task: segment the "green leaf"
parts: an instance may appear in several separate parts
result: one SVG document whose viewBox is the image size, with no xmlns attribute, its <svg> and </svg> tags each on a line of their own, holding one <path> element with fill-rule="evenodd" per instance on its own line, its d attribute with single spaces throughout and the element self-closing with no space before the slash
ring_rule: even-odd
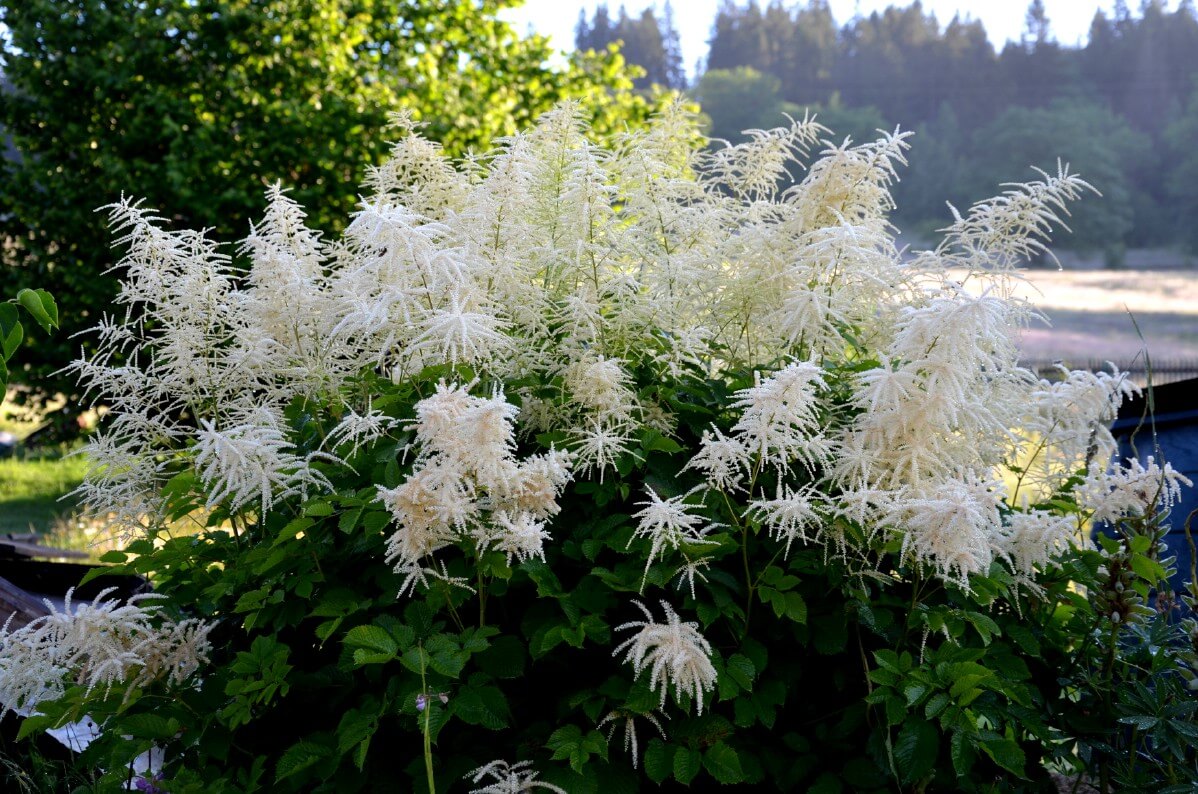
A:
<svg viewBox="0 0 1198 794">
<path fill-rule="evenodd" d="M 291 521 L 283 527 L 275 538 L 272 545 L 277 547 L 287 541 L 292 539 L 315 524 L 314 519 L 307 517 L 300 517 Z"/>
<path fill-rule="evenodd" d="M 1023 751 L 1015 741 L 1009 738 L 1004 737 L 996 739 L 983 739 L 980 743 L 981 749 L 996 763 L 1003 768 L 1021 778 L 1025 778 L 1024 770 L 1025 762 L 1025 756 Z"/>
<path fill-rule="evenodd" d="M 738 754 L 735 750 L 722 742 L 717 742 L 705 752 L 703 759 L 703 765 L 714 778 L 721 783 L 726 784 L 740 783 L 745 779 Z"/>
<path fill-rule="evenodd" d="M 128 715 L 119 719 L 119 730 L 123 733 L 137 738 L 156 739 L 171 739 L 179 732 L 180 726 L 177 720 L 150 713 Z"/>
<path fill-rule="evenodd" d="M 0 321 L 0 356 L 6 361 L 13 356 L 24 337 L 23 326 L 18 322 L 6 328 Z M 9 309 L 15 311 L 10 304 L 0 304 L 0 310 Z"/>
<path fill-rule="evenodd" d="M 481 726 L 497 731 L 508 727 L 510 716 L 510 710 L 506 699 L 501 690 L 491 685 L 481 687 L 468 687 L 459 691 L 451 701 L 451 707 L 454 713 L 467 723 Z"/>
<path fill-rule="evenodd" d="M 305 505 L 304 512 L 305 516 L 320 517 L 325 517 L 334 514 L 334 509 L 332 505 L 326 501 L 317 501 Z"/>
<path fill-rule="evenodd" d="M 1017 623 L 1010 623 L 1004 628 L 1004 633 L 1013 640 L 1024 652 L 1033 657 L 1039 657 L 1041 652 L 1040 644 L 1032 630 L 1025 626 Z"/>
<path fill-rule="evenodd" d="M 348 632 L 343 641 L 346 646 L 354 650 L 354 662 L 359 665 L 384 663 L 394 659 L 399 650 L 399 644 L 385 629 L 374 625 L 365 625 L 355 627 Z"/>
<path fill-rule="evenodd" d="M 34 714 L 23 719 L 17 734 L 17 740 L 20 741 L 33 734 L 41 732 L 54 727 L 57 720 L 56 718 L 39 714 Z"/>
<path fill-rule="evenodd" d="M 902 725 L 894 745 L 894 755 L 897 768 L 905 782 L 914 783 L 923 779 L 932 769 L 935 764 L 938 750 L 938 733 L 935 727 L 926 720 L 916 717 L 909 717 Z"/>
<path fill-rule="evenodd" d="M 982 639 L 984 645 L 989 645 L 993 636 L 1001 634 L 1001 631 L 997 623 L 989 617 L 981 613 L 975 612 L 967 612 L 964 616 L 967 621 L 972 625 Z"/>
<path fill-rule="evenodd" d="M 784 612 L 787 617 L 799 624 L 805 624 L 807 621 L 807 607 L 805 601 L 799 593 L 791 591 L 785 593 L 784 598 L 785 607 Z"/>
<path fill-rule="evenodd" d="M 1130 563 L 1133 570 L 1138 576 L 1146 581 L 1150 584 L 1155 584 L 1165 578 L 1165 570 L 1157 561 L 1145 556 L 1138 554 L 1133 554 L 1130 558 Z"/>
<path fill-rule="evenodd" d="M 378 717 L 377 708 L 351 709 L 344 714 L 337 728 L 336 733 L 338 744 L 338 751 L 343 755 L 355 749 L 355 762 L 360 770 L 364 764 L 365 756 L 370 742 L 377 728 L 377 721 Z"/>
<path fill-rule="evenodd" d="M 44 290 L 21 289 L 17 295 L 17 301 L 47 333 L 58 326 L 58 310 L 53 298 Z"/>
<path fill-rule="evenodd" d="M 753 664 L 746 656 L 739 654 L 733 654 L 726 662 L 726 673 L 744 690 L 751 691 L 756 670 Z"/>
<path fill-rule="evenodd" d="M 928 687 L 923 684 L 913 682 L 904 687 L 903 693 L 906 698 L 908 706 L 913 706 L 928 692 Z"/>
<path fill-rule="evenodd" d="M 651 781 L 659 785 L 669 777 L 672 771 L 672 765 L 668 746 L 661 739 L 653 738 L 649 743 L 644 756 L 644 769 Z"/>
<path fill-rule="evenodd" d="M 305 740 L 301 740 L 286 751 L 278 762 L 276 769 L 276 783 L 293 776 L 319 762 L 330 755 L 330 748 Z"/>
<path fill-rule="evenodd" d="M 971 738 L 965 731 L 957 730 L 952 734 L 950 746 L 951 759 L 954 770 L 959 778 L 967 778 L 974 762 L 975 753 Z"/>
<path fill-rule="evenodd" d="M 675 779 L 684 785 L 689 785 L 701 769 L 703 759 L 699 751 L 694 749 L 679 747 L 675 753 L 673 761 L 673 771 Z"/>
<path fill-rule="evenodd" d="M 938 692 L 929 699 L 925 707 L 925 716 L 929 719 L 934 718 L 941 713 L 950 702 L 949 696 L 943 692 Z"/>
</svg>

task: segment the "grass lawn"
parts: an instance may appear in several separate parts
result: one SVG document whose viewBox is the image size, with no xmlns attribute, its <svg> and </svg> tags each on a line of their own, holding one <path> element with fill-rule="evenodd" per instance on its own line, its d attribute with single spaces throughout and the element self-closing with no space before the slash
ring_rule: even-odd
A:
<svg viewBox="0 0 1198 794">
<path fill-rule="evenodd" d="M 50 529 L 55 518 L 71 512 L 74 505 L 67 501 L 57 500 L 79 484 L 89 463 L 82 456 L 0 460 L 0 533 L 44 532 Z"/>
</svg>

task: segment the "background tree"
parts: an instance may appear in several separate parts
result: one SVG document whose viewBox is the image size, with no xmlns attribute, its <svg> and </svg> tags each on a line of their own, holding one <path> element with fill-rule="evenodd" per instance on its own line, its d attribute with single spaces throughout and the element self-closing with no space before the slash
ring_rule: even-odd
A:
<svg viewBox="0 0 1198 794">
<path fill-rule="evenodd" d="M 580 51 L 602 51 L 614 45 L 628 63 L 640 67 L 642 73 L 633 77 L 636 89 L 647 90 L 654 86 L 670 88 L 684 88 L 686 83 L 685 71 L 683 67 L 679 34 L 674 26 L 672 8 L 667 1 L 662 19 L 658 21 L 654 8 L 646 8 L 639 17 L 631 17 L 624 6 L 620 7 L 618 16 L 613 24 L 607 5 L 600 3 L 589 23 L 584 9 L 575 30 L 575 48 Z"/>
<path fill-rule="evenodd" d="M 1092 251 L 1102 251 L 1110 263 L 1118 264 L 1135 219 L 1135 188 L 1128 177 L 1138 169 L 1141 154 L 1149 149 L 1148 141 L 1125 121 L 1100 105 L 1076 100 L 1060 100 L 1044 108 L 1012 107 L 975 134 L 972 147 L 972 191 L 974 195 L 995 191 L 999 185 L 1031 164 L 1054 173 L 1057 159 L 1067 152 L 1070 170 L 1083 174 L 1086 180 L 1101 190 L 1104 199 L 1079 204 L 1066 221 L 1074 233 L 1057 235 L 1062 239 L 1069 238 L 1073 248 Z"/>
<path fill-rule="evenodd" d="M 1179 236 L 1190 251 L 1198 253 L 1198 195 L 1198 95 L 1198 78 L 1196 78 L 1185 109 L 1167 129 L 1165 134 L 1169 149 L 1169 160 L 1172 169 L 1167 182 L 1169 203 L 1173 210 L 1173 217 L 1168 219 L 1176 223 Z"/>
<path fill-rule="evenodd" d="M 576 56 L 563 70 L 545 66 L 552 51 L 544 37 L 521 38 L 495 16 L 510 0 L 451 0 L 438 4 L 380 0 L 365 5 L 347 0 L 170 0 L 150 4 L 129 0 L 21 0 L 0 3 L 0 22 L 7 30 L 2 63 L 10 87 L 0 95 L 0 119 L 19 155 L 5 161 L 0 179 L 0 230 L 10 242 L 0 280 L 0 295 L 30 283 L 51 290 L 67 308 L 65 332 L 52 341 L 40 340 L 27 381 L 66 387 L 47 378 L 77 352 L 70 333 L 98 321 L 114 294 L 113 280 L 103 274 L 111 238 L 94 210 L 133 189 L 178 225 L 206 229 L 223 242 L 242 238 L 263 206 L 262 189 L 279 180 L 310 210 L 312 225 L 333 233 L 357 200 L 357 186 L 367 166 L 378 163 L 388 148 L 387 114 L 406 108 L 427 124 L 426 133 L 456 156 L 519 129 L 562 99 L 579 98 L 601 133 L 647 116 L 649 102 L 633 94 L 620 57 L 611 53 Z"/>
<path fill-rule="evenodd" d="M 1185 160 L 1198 137 L 1187 125 L 1189 86 L 1198 69 L 1198 20 L 1192 0 L 1182 0 L 1171 10 L 1163 0 L 1143 0 L 1134 14 L 1126 2 L 1116 3 L 1112 16 L 1096 13 L 1085 46 L 1065 46 L 1055 40 L 1044 2 L 1032 0 L 1027 7 L 1024 36 L 996 52 L 980 21 L 955 15 L 944 27 L 919 1 L 857 16 L 838 26 L 824 0 L 793 4 L 724 1 L 714 20 L 707 69 L 721 74 L 701 95 L 720 96 L 739 66 L 778 80 L 776 113 L 822 108 L 821 120 L 833 127 L 837 138 L 861 134 L 850 114 L 837 129 L 828 110 L 875 112 L 889 124 L 916 130 L 913 164 L 894 191 L 904 228 L 922 233 L 946 223 L 945 197 L 962 207 L 991 193 L 996 184 L 1031 162 L 1053 167 L 1058 156 L 1069 161 L 1108 196 L 1106 201 L 1085 203 L 1076 235 L 1060 238 L 1060 246 L 1105 250 L 1114 261 L 1124 247 L 1162 247 L 1186 240 L 1194 212 L 1185 202 Z M 768 92 L 743 108 L 721 100 L 705 106 L 714 133 L 728 137 L 775 100 Z M 1037 145 L 1021 131 L 1001 126 L 1027 120 L 1047 136 Z M 1055 118 L 1060 127 L 1042 126 Z M 1099 125 L 1091 132 L 1082 121 Z"/>
<path fill-rule="evenodd" d="M 749 129 L 767 129 L 780 126 L 787 121 L 783 115 L 787 108 L 780 94 L 780 82 L 777 77 L 759 72 L 751 67 L 740 67 L 732 70 L 709 70 L 704 74 L 695 91 L 695 97 L 711 120 L 708 136 L 736 143 L 743 139 L 742 131 Z"/>
</svg>

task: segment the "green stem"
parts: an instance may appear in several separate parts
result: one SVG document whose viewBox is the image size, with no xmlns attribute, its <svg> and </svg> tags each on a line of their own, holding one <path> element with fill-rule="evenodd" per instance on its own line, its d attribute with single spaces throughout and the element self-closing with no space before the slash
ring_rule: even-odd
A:
<svg viewBox="0 0 1198 794">
<path fill-rule="evenodd" d="M 746 600 L 745 621 L 744 634 L 747 636 L 750 624 L 755 588 L 749 564 L 747 545 L 748 545 L 748 528 L 746 526 L 742 528 L 742 559 L 747 590 Z"/>
<path fill-rule="evenodd" d="M 1113 710 L 1112 693 L 1114 670 L 1117 653 L 1118 629 L 1120 624 L 1112 623 L 1110 633 L 1110 640 L 1104 672 L 1105 684 L 1103 688 L 1103 697 L 1106 716 L 1111 716 Z M 1100 764 L 1100 791 L 1104 794 L 1110 790 L 1110 758 L 1104 755 L 1103 759 Z"/>
<path fill-rule="evenodd" d="M 426 681 L 425 664 L 425 657 L 422 644 L 418 645 L 421 664 L 421 695 L 424 699 L 423 748 L 429 794 L 436 794 L 436 790 L 431 747 L 431 740 L 430 725 L 432 705 L 432 699 L 429 695 Z"/>
<path fill-rule="evenodd" d="M 479 619 L 479 628 L 485 627 L 486 623 L 485 619 L 487 595 L 481 569 L 477 572 L 478 578 Z"/>
</svg>

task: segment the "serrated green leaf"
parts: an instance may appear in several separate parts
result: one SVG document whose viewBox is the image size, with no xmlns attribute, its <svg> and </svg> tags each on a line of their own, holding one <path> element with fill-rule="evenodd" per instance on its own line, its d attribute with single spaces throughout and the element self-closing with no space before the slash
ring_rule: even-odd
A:
<svg viewBox="0 0 1198 794">
<path fill-rule="evenodd" d="M 331 753 L 330 748 L 304 739 L 287 749 L 276 765 L 276 783 L 293 776 L 326 758 Z"/>
<path fill-rule="evenodd" d="M 918 717 L 909 717 L 902 725 L 894 745 L 895 765 L 906 783 L 915 783 L 923 779 L 934 767 L 938 751 L 938 732 L 932 724 Z"/>
<path fill-rule="evenodd" d="M 702 765 L 702 756 L 698 750 L 683 747 L 679 747 L 675 752 L 673 760 L 673 771 L 675 779 L 683 785 L 689 785 L 699 772 Z"/>
<path fill-rule="evenodd" d="M 673 770 L 669 748 L 660 738 L 651 739 L 645 752 L 643 764 L 645 772 L 652 782 L 660 784 L 668 778 Z"/>
<path fill-rule="evenodd" d="M 906 698 L 908 706 L 913 706 L 925 695 L 928 690 L 928 686 L 917 683 L 910 683 L 903 689 L 903 693 Z"/>
<path fill-rule="evenodd" d="M 1011 623 L 1004 628 L 1004 633 L 1016 643 L 1024 652 L 1033 657 L 1038 658 L 1041 652 L 1040 644 L 1032 630 L 1025 626 L 1015 623 Z"/>
<path fill-rule="evenodd" d="M 950 698 L 946 693 L 938 692 L 929 699 L 925 707 L 925 716 L 929 719 L 934 718 L 941 713 L 950 702 Z"/>
<path fill-rule="evenodd" d="M 465 722 L 498 731 L 508 727 L 510 716 L 510 710 L 506 699 L 501 690 L 491 685 L 481 687 L 468 687 L 461 690 L 450 702 L 453 712 Z"/>
<path fill-rule="evenodd" d="M 1138 576 L 1146 581 L 1150 584 L 1155 584 L 1165 578 L 1165 570 L 1157 561 L 1140 554 L 1133 554 L 1130 558 L 1130 563 L 1133 570 Z"/>
<path fill-rule="evenodd" d="M 953 732 L 950 743 L 950 754 L 954 770 L 959 777 L 967 778 L 974 762 L 975 753 L 971 738 L 965 731 L 960 730 Z"/>
<path fill-rule="evenodd" d="M 756 672 L 752 661 L 742 654 L 737 653 L 728 658 L 726 665 L 726 672 L 743 690 L 752 691 L 754 677 Z"/>
<path fill-rule="evenodd" d="M 135 738 L 158 739 L 171 739 L 179 732 L 180 725 L 176 720 L 167 718 L 157 714 L 142 713 L 123 716 L 119 721 L 119 730 L 124 734 Z"/>
<path fill-rule="evenodd" d="M 967 612 L 964 617 L 974 628 L 982 639 L 984 645 L 989 645 L 993 636 L 1001 634 L 1001 631 L 997 623 L 989 617 L 981 613 L 975 612 Z"/>
<path fill-rule="evenodd" d="M 308 503 L 304 508 L 304 514 L 308 516 L 319 517 L 326 517 L 334 514 L 334 509 L 332 505 L 324 501 Z"/>
<path fill-rule="evenodd" d="M 793 591 L 784 593 L 785 613 L 786 617 L 800 624 L 805 624 L 807 621 L 807 606 L 804 600 L 800 594 Z"/>
<path fill-rule="evenodd" d="M 346 646 L 355 650 L 355 660 L 362 659 L 362 663 L 382 663 L 393 659 L 399 650 L 399 643 L 384 629 L 374 625 L 364 625 L 355 627 L 347 632 L 343 641 Z M 366 651 L 360 655 L 357 650 Z"/>
<path fill-rule="evenodd" d="M 1025 762 L 1025 756 L 1023 751 L 1015 741 L 1009 738 L 1004 737 L 996 739 L 984 739 L 979 742 L 981 749 L 998 765 L 1021 778 L 1025 778 L 1024 770 Z"/>
<path fill-rule="evenodd" d="M 739 757 L 736 750 L 722 742 L 716 742 L 703 754 L 703 766 L 719 782 L 725 784 L 733 784 L 743 782 L 744 776 Z"/>
</svg>

